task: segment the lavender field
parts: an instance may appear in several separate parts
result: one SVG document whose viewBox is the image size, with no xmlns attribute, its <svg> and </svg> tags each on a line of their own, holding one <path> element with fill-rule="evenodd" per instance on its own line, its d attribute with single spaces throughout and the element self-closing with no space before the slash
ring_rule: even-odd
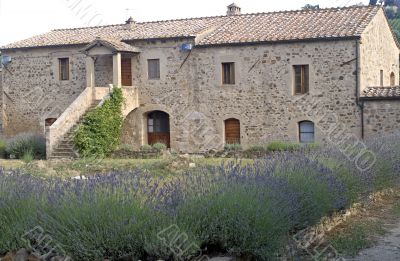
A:
<svg viewBox="0 0 400 261">
<path fill-rule="evenodd" d="M 398 185 L 400 169 L 400 135 L 393 135 L 368 141 L 368 148 L 373 151 L 376 159 L 369 169 L 362 170 L 336 147 L 271 154 L 268 158 L 256 160 L 253 164 L 242 164 L 233 162 L 219 166 L 208 166 L 200 167 L 172 177 L 155 176 L 144 170 L 118 171 L 92 176 L 85 180 L 75 180 L 52 177 L 44 178 L 17 170 L 0 170 L 0 255 L 38 242 L 27 242 L 23 235 L 36 227 L 41 227 L 57 246 L 58 254 L 71 256 L 75 260 L 158 260 L 187 260 L 212 251 L 250 256 L 258 260 L 267 260 L 279 256 L 288 242 L 290 235 L 317 222 L 323 217 L 344 209 L 373 192 Z M 173 242 L 168 241 L 178 228 L 183 237 Z"/>
</svg>

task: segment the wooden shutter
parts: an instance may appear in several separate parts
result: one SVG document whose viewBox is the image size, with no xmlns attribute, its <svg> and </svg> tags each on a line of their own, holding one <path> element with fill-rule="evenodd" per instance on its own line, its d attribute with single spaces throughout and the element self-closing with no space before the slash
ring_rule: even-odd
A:
<svg viewBox="0 0 400 261">
<path fill-rule="evenodd" d="M 121 61 L 121 67 L 122 81 L 122 85 L 125 86 L 132 86 L 132 71 L 131 58 L 123 58 Z"/>
<path fill-rule="evenodd" d="M 297 65 L 299 66 L 294 66 L 294 84 L 295 94 L 301 94 L 302 92 L 302 71 L 301 66 Z"/>
<path fill-rule="evenodd" d="M 148 62 L 148 78 L 151 79 L 160 79 L 160 60 L 158 59 L 149 59 Z"/>
<path fill-rule="evenodd" d="M 69 58 L 60 58 L 59 61 L 59 78 L 61 81 L 68 80 L 69 80 Z"/>
<path fill-rule="evenodd" d="M 222 80 L 223 84 L 235 84 L 235 64 L 233 63 L 222 63 Z"/>
<path fill-rule="evenodd" d="M 309 92 L 309 66 L 307 65 L 295 65 L 294 67 L 293 65 L 294 73 L 294 94 L 304 94 Z"/>
</svg>

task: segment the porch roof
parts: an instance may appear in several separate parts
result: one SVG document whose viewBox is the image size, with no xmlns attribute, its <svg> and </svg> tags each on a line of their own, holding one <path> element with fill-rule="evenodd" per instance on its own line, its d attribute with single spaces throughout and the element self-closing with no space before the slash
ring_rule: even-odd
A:
<svg viewBox="0 0 400 261">
<path fill-rule="evenodd" d="M 136 47 L 130 45 L 121 41 L 111 39 L 97 38 L 96 39 L 86 46 L 82 51 L 87 52 L 93 48 L 101 46 L 105 47 L 115 53 L 121 52 L 122 53 L 140 53 L 140 50 Z"/>
</svg>

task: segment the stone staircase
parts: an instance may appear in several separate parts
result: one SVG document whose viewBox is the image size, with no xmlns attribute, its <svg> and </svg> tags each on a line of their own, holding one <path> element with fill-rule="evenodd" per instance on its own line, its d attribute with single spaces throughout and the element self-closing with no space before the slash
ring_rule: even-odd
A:
<svg viewBox="0 0 400 261">
<path fill-rule="evenodd" d="M 76 149 L 74 149 L 73 136 L 74 133 L 84 118 L 87 113 L 92 111 L 98 106 L 101 101 L 102 100 L 95 100 L 86 112 L 64 136 L 54 150 L 52 154 L 49 158 L 50 159 L 70 159 L 77 158 L 79 157 L 78 153 Z"/>
</svg>

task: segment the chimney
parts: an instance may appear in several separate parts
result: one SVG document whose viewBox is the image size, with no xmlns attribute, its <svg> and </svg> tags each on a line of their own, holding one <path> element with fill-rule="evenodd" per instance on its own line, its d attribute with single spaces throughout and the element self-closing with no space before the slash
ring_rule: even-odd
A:
<svg viewBox="0 0 400 261">
<path fill-rule="evenodd" d="M 134 19 L 132 17 L 128 17 L 130 18 L 124 23 L 128 24 L 132 24 L 135 23 Z"/>
<path fill-rule="evenodd" d="M 125 21 L 125 24 L 126 30 L 130 30 L 134 29 L 135 24 L 136 24 L 135 20 L 131 17 L 129 17 L 129 19 Z"/>
<path fill-rule="evenodd" d="M 227 12 L 227 16 L 240 15 L 241 13 L 241 8 L 237 5 L 234 3 L 233 3 L 226 8 L 228 8 Z"/>
</svg>

